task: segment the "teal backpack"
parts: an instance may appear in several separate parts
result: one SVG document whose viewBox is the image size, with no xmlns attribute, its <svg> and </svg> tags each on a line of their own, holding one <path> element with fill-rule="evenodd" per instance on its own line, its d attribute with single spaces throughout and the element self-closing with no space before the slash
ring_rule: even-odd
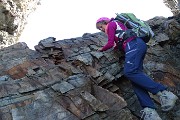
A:
<svg viewBox="0 0 180 120">
<path fill-rule="evenodd" d="M 114 20 L 117 21 L 119 21 L 123 23 L 128 29 L 132 31 L 133 32 L 129 32 L 127 29 L 127 32 L 128 34 L 134 32 L 132 33 L 136 33 L 134 35 L 138 36 L 136 37 L 141 37 L 146 43 L 150 41 L 149 40 L 153 37 L 154 37 L 154 34 L 150 27 L 146 22 L 139 19 L 132 13 L 119 13 L 121 14 L 116 13 L 116 16 Z M 125 32 L 126 34 L 126 31 Z"/>
</svg>

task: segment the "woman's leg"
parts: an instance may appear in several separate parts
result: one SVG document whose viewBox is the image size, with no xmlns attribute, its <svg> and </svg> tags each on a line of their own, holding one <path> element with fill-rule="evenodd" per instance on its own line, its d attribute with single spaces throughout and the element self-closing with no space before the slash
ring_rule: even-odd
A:
<svg viewBox="0 0 180 120">
<path fill-rule="evenodd" d="M 153 106 L 150 107 L 155 107 L 152 105 L 152 101 L 148 94 L 148 92 L 150 92 L 154 94 L 158 93 L 158 92 L 166 89 L 166 87 L 161 84 L 158 83 L 149 78 L 143 71 L 143 63 L 144 57 L 146 53 L 147 47 L 143 40 L 139 38 L 137 38 L 128 43 L 127 44 L 125 52 L 126 55 L 125 56 L 124 74 L 134 85 L 133 86 L 135 85 L 134 89 L 137 96 L 140 101 L 142 106 L 145 106 L 143 105 L 149 103 Z M 145 98 L 145 100 L 143 96 L 147 97 Z"/>
<path fill-rule="evenodd" d="M 144 89 L 154 94 L 167 88 L 161 84 L 158 83 L 154 81 L 143 72 L 143 63 L 144 57 L 146 53 L 147 48 L 146 44 L 142 39 L 138 38 L 135 38 L 137 39 L 130 41 L 132 42 L 127 43 L 125 54 L 126 54 L 125 57 L 124 74 L 129 80 L 136 84 L 140 86 Z"/>
<path fill-rule="evenodd" d="M 155 109 L 154 103 L 153 102 L 148 92 L 149 91 L 147 91 L 136 84 L 132 82 L 133 87 L 134 91 L 137 96 L 138 99 L 140 103 L 143 108 L 147 107 L 150 108 Z"/>
</svg>

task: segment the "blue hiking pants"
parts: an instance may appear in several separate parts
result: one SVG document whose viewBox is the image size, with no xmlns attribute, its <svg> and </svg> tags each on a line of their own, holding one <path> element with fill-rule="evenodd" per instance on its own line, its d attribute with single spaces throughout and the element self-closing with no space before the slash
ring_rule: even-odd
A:
<svg viewBox="0 0 180 120">
<path fill-rule="evenodd" d="M 133 86 L 134 91 L 137 96 L 140 103 L 143 108 L 146 107 L 155 108 L 154 104 L 148 92 L 155 94 L 160 91 L 162 91 L 166 89 L 166 87 L 161 84 L 154 81 L 146 75 L 143 71 L 143 61 L 147 50 L 147 46 L 145 42 L 140 38 L 135 38 L 135 39 L 127 43 L 125 50 L 125 58 L 124 71 L 124 76 L 129 80 L 130 80 Z"/>
</svg>

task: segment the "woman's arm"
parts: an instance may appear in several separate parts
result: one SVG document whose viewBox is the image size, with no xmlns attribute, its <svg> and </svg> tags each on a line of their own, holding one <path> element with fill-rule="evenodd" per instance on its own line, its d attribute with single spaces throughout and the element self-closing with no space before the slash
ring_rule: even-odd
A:
<svg viewBox="0 0 180 120">
<path fill-rule="evenodd" d="M 107 32 L 108 37 L 108 41 L 105 46 L 101 49 L 99 50 L 101 51 L 105 51 L 113 47 L 114 46 L 115 36 L 116 27 L 117 27 L 115 23 L 114 22 L 110 22 L 108 25 Z"/>
</svg>

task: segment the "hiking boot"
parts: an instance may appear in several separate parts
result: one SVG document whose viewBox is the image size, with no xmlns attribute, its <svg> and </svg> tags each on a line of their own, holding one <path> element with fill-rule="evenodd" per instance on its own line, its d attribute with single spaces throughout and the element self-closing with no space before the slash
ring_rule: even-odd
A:
<svg viewBox="0 0 180 120">
<path fill-rule="evenodd" d="M 162 120 L 159 116 L 155 109 L 149 108 L 148 107 L 144 108 L 144 109 L 140 111 L 142 113 L 141 118 L 140 120 L 143 120 L 141 119 L 146 120 Z"/>
<path fill-rule="evenodd" d="M 165 90 L 161 92 L 158 92 L 157 95 L 158 95 L 161 105 L 162 111 L 168 111 L 172 109 L 175 105 L 176 101 L 178 98 L 178 97 L 171 92 Z"/>
</svg>

